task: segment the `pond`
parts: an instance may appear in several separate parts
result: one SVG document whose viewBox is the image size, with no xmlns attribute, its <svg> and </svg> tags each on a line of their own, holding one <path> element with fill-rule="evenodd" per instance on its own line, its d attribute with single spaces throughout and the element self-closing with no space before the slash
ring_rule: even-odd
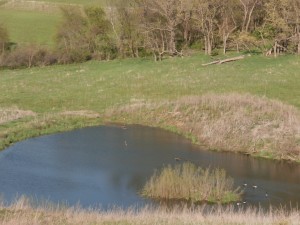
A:
<svg viewBox="0 0 300 225">
<path fill-rule="evenodd" d="M 224 168 L 230 176 L 234 178 L 236 187 L 240 186 L 244 191 L 243 199 L 247 205 L 259 205 L 265 208 L 271 206 L 297 206 L 300 202 L 300 165 L 286 162 L 281 162 L 254 158 L 239 154 L 214 152 L 202 150 L 188 140 L 176 134 L 160 129 L 141 126 L 127 126 L 126 129 L 116 126 L 92 127 L 25 140 L 14 145 L 0 153 L 0 193 L 6 202 L 10 202 L 18 195 L 30 196 L 38 200 L 42 199 L 55 203 L 65 202 L 69 205 L 79 204 L 84 207 L 101 207 L 106 209 L 115 206 L 122 207 L 139 206 L 151 203 L 151 201 L 140 197 L 139 192 L 147 180 L 153 173 L 155 169 L 159 169 L 166 165 L 180 163 L 184 161 L 190 161 L 202 167 Z M 177 162 L 175 159 L 180 157 L 181 161 Z M 252 188 L 253 184 L 258 188 Z M 248 187 L 243 186 L 246 182 Z"/>
</svg>

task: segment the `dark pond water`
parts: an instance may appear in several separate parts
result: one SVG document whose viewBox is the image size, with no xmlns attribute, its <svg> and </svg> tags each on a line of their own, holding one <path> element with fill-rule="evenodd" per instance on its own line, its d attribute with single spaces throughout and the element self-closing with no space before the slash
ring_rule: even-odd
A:
<svg viewBox="0 0 300 225">
<path fill-rule="evenodd" d="M 142 205 L 151 201 L 140 198 L 138 194 L 148 178 L 152 175 L 155 169 L 159 169 L 165 165 L 178 163 L 173 159 L 177 157 L 191 161 L 203 167 L 217 167 L 224 168 L 235 180 L 235 185 L 243 187 L 243 183 L 249 184 L 245 190 L 244 199 L 247 205 L 260 205 L 267 208 L 270 204 L 274 206 L 287 205 L 297 206 L 300 202 L 300 165 L 257 159 L 238 154 L 220 153 L 200 150 L 198 146 L 193 145 L 187 140 L 175 134 L 159 129 L 140 126 L 128 126 L 126 130 L 116 126 L 101 126 L 88 128 L 30 139 L 16 144 L 0 153 L 0 193 L 7 202 L 12 201 L 16 195 L 22 195 L 31 196 L 36 199 L 44 199 L 55 203 L 67 202 L 70 206 L 79 203 L 84 207 L 93 206 L 108 208 L 114 206 L 126 207 Z M 255 190 L 252 185 L 258 185 Z M 268 192 L 268 198 L 264 195 Z"/>
</svg>

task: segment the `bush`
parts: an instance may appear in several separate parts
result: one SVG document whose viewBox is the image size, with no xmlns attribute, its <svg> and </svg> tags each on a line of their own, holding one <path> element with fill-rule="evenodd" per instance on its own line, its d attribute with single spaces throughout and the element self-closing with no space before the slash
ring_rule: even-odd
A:
<svg viewBox="0 0 300 225">
<path fill-rule="evenodd" d="M 44 66 L 51 65 L 57 63 L 57 56 L 53 53 L 52 53 L 48 50 L 39 46 L 33 45 L 27 45 L 29 46 L 17 47 L 15 49 L 2 55 L 0 59 L 0 66 L 2 67 L 14 69 L 15 68 L 22 68 L 26 67 L 29 68 L 35 66 Z"/>
</svg>

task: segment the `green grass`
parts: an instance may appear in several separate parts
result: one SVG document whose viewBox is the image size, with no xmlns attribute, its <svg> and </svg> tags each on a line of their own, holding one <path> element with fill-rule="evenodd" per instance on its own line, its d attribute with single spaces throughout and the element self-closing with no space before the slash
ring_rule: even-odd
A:
<svg viewBox="0 0 300 225">
<path fill-rule="evenodd" d="M 35 12 L 19 10 L 9 9 L 0 9 L 0 23 L 7 27 L 10 37 L 10 41 L 23 45 L 24 44 L 30 44 L 32 43 L 49 46 L 54 46 L 54 40 L 57 27 L 61 18 L 58 13 L 53 13 Z"/>
<path fill-rule="evenodd" d="M 209 168 L 203 169 L 191 163 L 187 162 L 186 163 L 180 164 L 173 167 L 170 165 L 161 169 L 161 171 L 156 171 L 152 177 L 148 180 L 143 189 L 141 194 L 145 197 L 161 200 L 182 200 L 194 203 L 206 202 L 213 203 L 226 203 L 240 201 L 242 193 L 233 188 L 233 179 L 226 174 L 225 170 L 217 169 L 212 170 Z"/>
<path fill-rule="evenodd" d="M 300 58 L 293 56 L 287 56 L 274 59 L 257 56 L 248 57 L 243 61 L 207 67 L 200 66 L 205 61 L 210 61 L 206 56 L 196 55 L 192 57 L 168 59 L 160 63 L 156 63 L 150 60 L 117 60 L 110 62 L 101 62 L 93 61 L 81 64 L 52 66 L 48 67 L 17 70 L 2 70 L 0 77 L 0 106 L 17 106 L 23 109 L 28 109 L 38 112 L 55 112 L 63 110 L 79 110 L 83 109 L 101 112 L 112 106 L 123 105 L 138 101 L 153 101 L 177 99 L 183 96 L 200 95 L 211 92 L 218 93 L 234 92 L 239 93 L 247 93 L 279 100 L 285 103 L 300 107 Z"/>
</svg>

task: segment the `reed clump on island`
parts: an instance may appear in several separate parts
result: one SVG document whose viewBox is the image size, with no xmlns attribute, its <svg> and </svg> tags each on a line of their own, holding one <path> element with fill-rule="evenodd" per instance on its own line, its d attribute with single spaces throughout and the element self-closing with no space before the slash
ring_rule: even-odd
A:
<svg viewBox="0 0 300 225">
<path fill-rule="evenodd" d="M 185 200 L 194 203 L 200 202 L 219 203 L 226 203 L 238 201 L 241 199 L 241 193 L 238 188 L 234 189 L 233 180 L 231 177 L 227 176 L 226 171 L 222 169 L 204 169 L 188 162 L 181 164 L 179 164 L 173 167 L 169 165 L 160 171 L 156 171 L 154 174 L 145 185 L 142 191 L 142 196 L 154 199 L 163 200 Z"/>
</svg>

